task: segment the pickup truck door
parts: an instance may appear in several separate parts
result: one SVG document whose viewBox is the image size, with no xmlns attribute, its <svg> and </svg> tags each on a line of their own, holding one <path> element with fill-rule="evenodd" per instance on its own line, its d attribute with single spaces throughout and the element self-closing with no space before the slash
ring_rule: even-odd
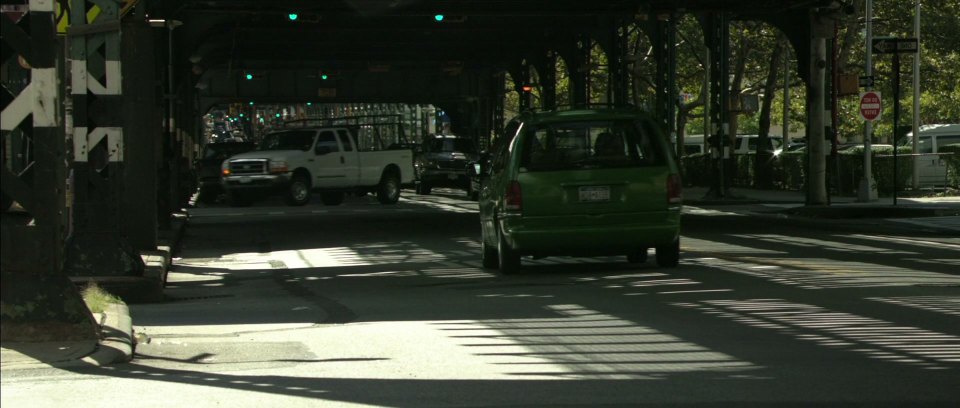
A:
<svg viewBox="0 0 960 408">
<path fill-rule="evenodd" d="M 341 158 L 341 166 L 343 167 L 345 178 L 345 187 L 352 187 L 358 185 L 360 174 L 360 160 L 357 147 L 348 130 L 344 129 L 338 129 L 337 132 L 339 142 L 342 147 Z"/>
<path fill-rule="evenodd" d="M 311 172 L 314 176 L 313 187 L 318 188 L 335 188 L 348 186 L 348 176 L 344 162 L 343 152 L 339 144 L 334 130 L 325 130 L 320 130 L 313 153 L 313 157 L 309 160 L 312 164 Z"/>
</svg>

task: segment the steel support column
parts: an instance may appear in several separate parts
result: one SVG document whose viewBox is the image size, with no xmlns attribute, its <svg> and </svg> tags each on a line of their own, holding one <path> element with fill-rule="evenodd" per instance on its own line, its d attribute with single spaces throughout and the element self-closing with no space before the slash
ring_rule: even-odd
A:
<svg viewBox="0 0 960 408">
<path fill-rule="evenodd" d="M 656 61 L 656 108 L 657 116 L 662 119 L 663 126 L 670 136 L 671 142 L 676 142 L 676 114 L 678 94 L 676 84 L 676 16 L 672 14 L 660 14 L 653 25 L 653 34 L 651 40 L 654 47 L 654 57 Z"/>
<path fill-rule="evenodd" d="M 628 53 L 628 42 L 627 31 L 622 22 L 618 19 L 612 30 L 611 37 L 611 43 L 608 54 L 608 58 L 611 78 L 609 82 L 611 90 L 607 93 L 612 95 L 612 102 L 618 106 L 626 105 L 629 101 L 629 92 L 630 80 L 627 65 L 626 57 Z"/>
<path fill-rule="evenodd" d="M 541 59 L 537 61 L 535 65 L 539 75 L 540 95 L 541 108 L 548 110 L 556 109 L 557 105 L 556 88 L 556 56 L 554 52 L 550 51 Z"/>
<path fill-rule="evenodd" d="M 494 75 L 491 87 L 493 102 L 493 134 L 487 145 L 480 144 L 481 150 L 489 148 L 490 144 L 497 138 L 503 136 L 505 117 L 504 110 L 505 74 L 503 73 L 498 73 Z"/>
<path fill-rule="evenodd" d="M 62 64 L 58 64 L 61 47 L 56 38 L 53 2 L 33 1 L 23 5 L 27 14 L 15 22 L 6 19 L 2 25 L 4 46 L 2 61 L 22 58 L 22 66 L 30 71 L 30 81 L 17 95 L 5 94 L 2 99 L 2 136 L 4 147 L 18 129 L 30 147 L 23 169 L 15 167 L 4 153 L 0 178 L 4 200 L 0 222 L 0 239 L 3 249 L 0 262 L 0 337 L 5 341 L 35 341 L 72 339 L 97 340 L 97 325 L 76 289 L 63 271 L 64 243 L 69 232 L 69 201 L 66 165 L 66 145 L 62 125 L 61 84 Z"/>
<path fill-rule="evenodd" d="M 711 121 L 714 125 L 710 132 L 710 143 L 714 175 L 710 190 L 708 195 L 715 198 L 726 197 L 732 179 L 730 161 L 732 161 L 731 148 L 733 141 L 729 133 L 729 69 L 728 65 L 729 51 L 729 28 L 727 16 L 722 12 L 705 14 L 702 22 L 709 52 L 710 66 L 710 103 Z"/>
<path fill-rule="evenodd" d="M 127 169 L 125 163 L 131 153 L 126 146 L 123 115 L 126 111 L 123 96 L 119 8 L 121 3 L 72 0 L 71 5 L 71 26 L 68 30 L 68 42 L 73 116 L 73 163 L 71 167 L 74 178 L 74 236 L 68 242 L 65 268 L 69 276 L 143 276 L 144 264 L 137 251 L 128 240 L 129 232 L 122 202 L 125 194 Z M 88 21 L 88 10 L 97 6 L 101 12 L 92 20 Z"/>
<path fill-rule="evenodd" d="M 827 105 L 826 82 L 827 54 L 826 39 L 832 36 L 832 20 L 814 10 L 810 12 L 811 40 L 808 52 L 810 57 L 807 69 L 809 73 L 807 84 L 807 132 L 809 169 L 806 182 L 807 188 L 806 205 L 823 205 L 828 204 L 826 184 L 826 159 L 827 149 L 825 128 L 827 124 L 825 113 Z"/>
</svg>

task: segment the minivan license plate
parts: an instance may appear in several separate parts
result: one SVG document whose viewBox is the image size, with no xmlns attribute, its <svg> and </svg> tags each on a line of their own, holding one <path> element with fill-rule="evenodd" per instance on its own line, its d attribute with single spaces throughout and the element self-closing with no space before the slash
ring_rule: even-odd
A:
<svg viewBox="0 0 960 408">
<path fill-rule="evenodd" d="M 610 200 L 610 190 L 609 186 L 583 186 L 579 188 L 579 202 L 605 202 Z"/>
</svg>

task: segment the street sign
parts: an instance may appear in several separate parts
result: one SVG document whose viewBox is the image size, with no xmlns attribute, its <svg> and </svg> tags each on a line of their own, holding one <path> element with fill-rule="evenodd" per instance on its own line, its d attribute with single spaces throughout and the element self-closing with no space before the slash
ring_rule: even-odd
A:
<svg viewBox="0 0 960 408">
<path fill-rule="evenodd" d="M 860 76 L 859 79 L 859 87 L 867 88 L 868 87 L 873 87 L 874 85 L 874 76 L 870 75 L 871 76 Z"/>
<path fill-rule="evenodd" d="M 918 53 L 919 48 L 918 38 L 874 38 L 871 45 L 871 49 L 874 54 L 905 53 Z"/>
<path fill-rule="evenodd" d="M 874 91 L 860 93 L 860 100 L 859 109 L 860 117 L 868 121 L 874 121 L 878 119 L 882 111 L 881 95 L 880 92 Z"/>
</svg>

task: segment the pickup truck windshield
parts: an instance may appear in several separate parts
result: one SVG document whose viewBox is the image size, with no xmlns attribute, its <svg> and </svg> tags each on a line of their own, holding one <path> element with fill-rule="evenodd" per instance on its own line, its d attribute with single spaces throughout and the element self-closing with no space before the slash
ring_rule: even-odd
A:
<svg viewBox="0 0 960 408">
<path fill-rule="evenodd" d="M 286 131 L 273 133 L 266 135 L 260 144 L 258 150 L 297 150 L 306 151 L 310 149 L 313 143 L 316 132 L 313 130 L 299 130 L 295 131 Z"/>
<path fill-rule="evenodd" d="M 430 141 L 427 150 L 433 152 L 454 152 L 473 153 L 475 150 L 472 140 L 464 138 L 438 138 Z"/>
</svg>

